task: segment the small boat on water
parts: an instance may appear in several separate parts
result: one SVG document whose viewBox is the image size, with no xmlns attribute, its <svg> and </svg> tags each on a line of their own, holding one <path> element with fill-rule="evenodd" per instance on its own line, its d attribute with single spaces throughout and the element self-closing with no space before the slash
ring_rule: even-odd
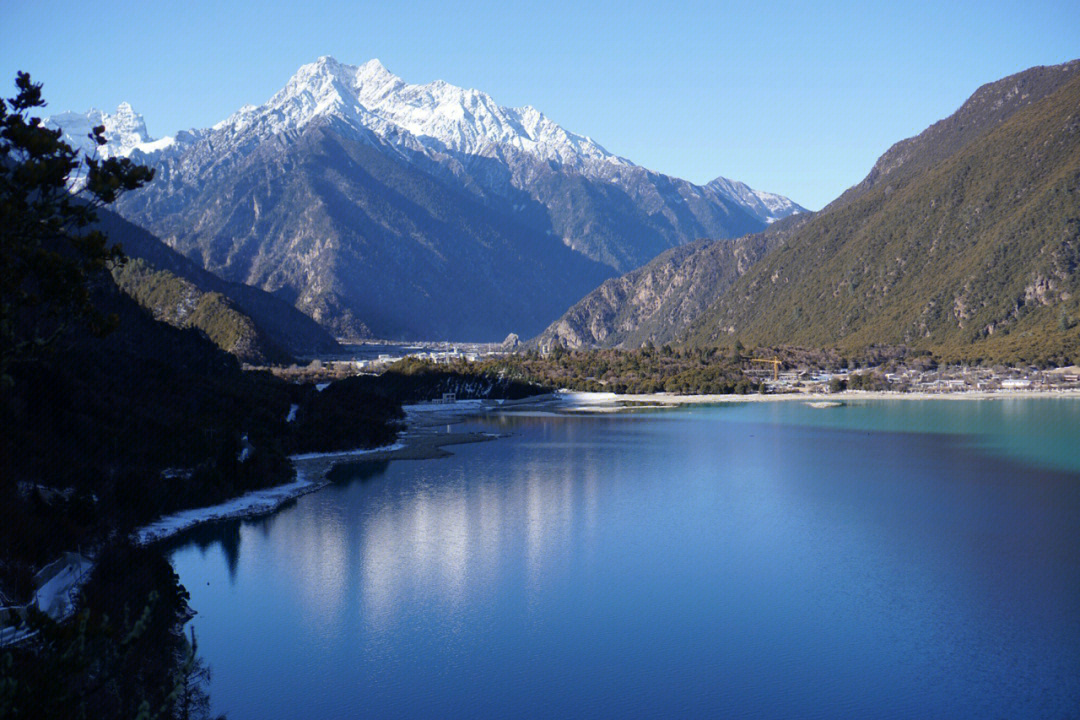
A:
<svg viewBox="0 0 1080 720">
<path fill-rule="evenodd" d="M 815 408 L 828 408 L 841 407 L 845 405 L 845 403 L 841 401 L 813 401 L 805 403 L 810 407 Z"/>
</svg>

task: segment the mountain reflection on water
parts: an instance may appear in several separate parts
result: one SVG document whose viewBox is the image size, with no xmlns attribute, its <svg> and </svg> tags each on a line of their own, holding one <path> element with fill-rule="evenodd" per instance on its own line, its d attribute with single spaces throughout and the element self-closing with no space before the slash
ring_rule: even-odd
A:
<svg viewBox="0 0 1080 720">
<path fill-rule="evenodd" d="M 1080 700 L 1080 473 L 1028 463 L 999 437 L 1020 416 L 1068 420 L 1075 406 L 973 408 L 946 402 L 927 408 L 903 403 L 818 410 L 779 404 L 688 409 L 610 417 L 501 417 L 477 425 L 513 435 L 497 442 L 455 447 L 450 459 L 353 465 L 347 478 L 266 519 L 209 526 L 177 542 L 171 558 L 191 593 L 200 648 L 214 670 L 214 709 L 235 718 L 382 716 L 396 717 L 753 715 L 758 717 L 1067 716 Z M 1030 444 L 1047 438 L 1036 424 L 1015 429 Z"/>
</svg>

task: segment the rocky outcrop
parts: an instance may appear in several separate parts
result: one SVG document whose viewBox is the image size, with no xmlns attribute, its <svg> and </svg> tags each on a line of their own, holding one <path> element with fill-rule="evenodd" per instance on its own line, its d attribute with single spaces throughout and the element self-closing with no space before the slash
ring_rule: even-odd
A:
<svg viewBox="0 0 1080 720">
<path fill-rule="evenodd" d="M 678 340 L 692 323 L 729 286 L 770 250 L 783 243 L 791 232 L 805 223 L 810 216 L 804 214 L 789 218 L 770 227 L 768 231 L 728 241 L 701 241 L 668 251 L 643 267 L 619 277 L 608 280 L 574 306 L 530 343 L 545 351 L 557 344 L 567 348 L 598 347 L 637 347 L 650 342 L 656 345 Z"/>
</svg>

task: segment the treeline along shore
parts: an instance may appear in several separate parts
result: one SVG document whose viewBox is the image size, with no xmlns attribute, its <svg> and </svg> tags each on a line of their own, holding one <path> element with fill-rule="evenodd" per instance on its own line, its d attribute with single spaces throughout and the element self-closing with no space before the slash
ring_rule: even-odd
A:
<svg viewBox="0 0 1080 720">
<path fill-rule="evenodd" d="M 461 389 L 462 397 L 480 397 L 490 387 L 497 397 L 515 397 L 562 389 L 623 395 L 665 393 L 680 395 L 735 396 L 815 392 L 834 393 L 847 390 L 895 393 L 922 393 L 1058 390 L 1080 387 L 1080 366 L 1059 366 L 1053 358 L 1038 358 L 1029 363 L 1009 364 L 989 359 L 973 362 L 903 346 L 877 345 L 848 351 L 786 345 L 746 347 L 737 342 L 727 346 L 698 347 L 669 344 L 631 349 L 567 349 L 557 346 L 543 353 L 533 349 L 438 361 L 408 357 L 388 363 L 377 371 L 386 375 L 380 380 L 365 366 L 363 380 L 371 387 L 389 383 L 411 401 L 439 398 L 439 393 Z M 270 369 L 278 377 L 317 383 L 352 377 L 358 372 L 350 362 L 314 362 L 309 365 Z"/>
</svg>

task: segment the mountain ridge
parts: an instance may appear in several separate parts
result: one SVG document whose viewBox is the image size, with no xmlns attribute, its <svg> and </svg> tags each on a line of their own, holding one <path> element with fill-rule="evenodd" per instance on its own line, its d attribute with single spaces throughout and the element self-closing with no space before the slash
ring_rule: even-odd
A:
<svg viewBox="0 0 1080 720">
<path fill-rule="evenodd" d="M 291 356 L 334 352 L 339 346 L 325 330 L 287 303 L 259 289 L 221 279 L 170 248 L 151 233 L 106 209 L 97 209 L 98 225 L 112 243 L 119 245 L 130 261 L 114 271 L 114 279 L 125 292 L 134 297 L 156 317 L 179 327 L 195 326 L 202 330 L 222 348 L 245 362 L 258 363 L 291 360 Z"/>
<path fill-rule="evenodd" d="M 1057 89 L 1011 113 L 988 132 L 982 132 L 941 161 L 901 181 L 877 185 L 849 203 L 815 217 L 798 237 L 767 257 L 744 276 L 689 328 L 690 342 L 710 345 L 726 335 L 764 344 L 778 339 L 801 344 L 853 347 L 877 343 L 900 343 L 972 360 L 988 356 L 1021 362 L 1050 357 L 1068 365 L 1080 347 L 1080 335 L 1074 329 L 1079 318 L 1080 275 L 1080 63 L 1070 63 Z"/>
<path fill-rule="evenodd" d="M 626 300 L 608 303 L 599 291 L 588 295 L 534 341 L 542 347 L 557 343 L 571 347 L 633 345 L 651 340 L 667 342 L 687 339 L 696 344 L 759 342 L 769 344 L 792 342 L 815 344 L 902 342 L 948 348 L 950 352 L 977 354 L 972 344 L 986 339 L 967 337 L 962 344 L 948 333 L 940 345 L 909 335 L 885 332 L 854 335 L 837 325 L 831 335 L 810 330 L 842 304 L 854 313 L 870 311 L 861 305 L 860 296 L 822 294 L 824 285 L 813 293 L 783 293 L 781 289 L 805 276 L 822 277 L 814 271 L 855 251 L 826 243 L 853 234 L 853 217 L 869 218 L 895 203 L 906 187 L 917 184 L 966 150 L 970 161 L 978 158 L 968 149 L 981 142 L 980 151 L 1006 165 L 1025 166 L 1009 156 L 1005 141 L 987 143 L 985 139 L 1023 112 L 1029 112 L 1080 76 L 1080 60 L 1057 66 L 1034 68 L 982 86 L 955 112 L 916 136 L 896 143 L 876 162 L 867 177 L 817 213 L 787 220 L 790 231 L 773 226 L 759 236 L 740 238 L 736 243 L 767 250 L 735 276 L 721 265 L 732 260 L 717 243 L 706 243 L 687 254 L 661 256 L 643 269 L 606 282 L 609 299 L 615 286 Z M 942 205 L 931 197 L 923 209 L 910 209 L 906 220 L 887 229 L 896 235 L 905 226 L 929 230 L 929 218 L 941 218 Z M 1045 274 L 1014 290 L 1020 307 L 1028 295 L 1047 297 L 1050 280 Z M 656 324 L 656 307 L 689 307 L 662 328 Z M 1003 194 L 1032 192 L 1020 179 L 1012 190 L 1007 173 L 996 180 Z M 834 270 L 842 277 L 863 275 L 863 270 L 849 266 Z M 1047 203 L 1045 214 L 1058 213 L 1068 227 L 1068 205 L 1052 211 Z M 861 251 L 855 255 L 869 266 L 883 259 Z M 682 278 L 685 287 L 661 282 L 667 276 Z M 907 251 L 900 244 L 888 250 L 901 259 Z M 991 266 L 982 270 L 985 277 L 1003 274 Z M 784 323 L 775 318 L 779 311 L 793 313 Z M 942 286 L 925 297 L 928 304 L 936 293 L 948 294 Z M 959 189 L 965 185 L 960 174 L 951 181 Z M 1050 154 L 1039 162 L 1057 162 L 1060 158 Z M 977 285 L 979 275 L 968 273 L 967 280 Z M 1058 308 L 1069 325 L 1069 309 Z M 976 246 L 990 235 L 970 239 Z M 1038 251 L 1054 255 L 1056 251 L 1045 246 Z M 1053 128 L 1046 128 L 1044 142 L 1053 135 Z M 951 231 L 963 235 L 963 222 Z M 1067 282 L 1059 274 L 1055 281 L 1059 287 Z M 696 285 L 688 277 L 706 278 Z M 991 167 L 979 164 L 980 172 L 988 172 Z M 998 337 L 993 347 L 1007 345 Z M 985 208 L 975 216 L 988 217 Z M 1063 189 L 1063 197 L 1076 198 Z M 1046 336 L 1045 327 L 1036 334 Z"/>
<path fill-rule="evenodd" d="M 159 151 L 130 151 L 130 156 L 156 167 L 159 180 L 120 202 L 120 214 L 157 234 L 170 246 L 225 279 L 258 287 L 287 300 L 341 337 L 500 339 L 511 333 L 534 335 L 570 304 L 610 276 L 641 265 L 663 251 L 701 237 L 728 238 L 763 229 L 776 215 L 803 210 L 788 200 L 726 181 L 700 186 L 656 173 L 613 155 L 587 137 L 569 133 L 532 108 L 503 108 L 481 91 L 461 89 L 440 81 L 411 86 L 374 61 L 351 67 L 326 57 L 302 67 L 266 104 L 245 107 L 209 130 L 185 133 Z M 469 288 L 456 293 L 446 290 L 447 283 Z"/>
<path fill-rule="evenodd" d="M 516 107 L 499 106 L 489 94 L 438 80 L 425 84 L 410 84 L 387 70 L 377 58 L 356 66 L 344 65 L 331 56 L 323 56 L 301 67 L 286 85 L 262 106 L 246 105 L 208 130 L 191 130 L 154 140 L 147 134 L 143 118 L 124 101 L 113 116 L 91 109 L 83 122 L 79 113 L 67 112 L 45 119 L 51 127 L 85 126 L 88 132 L 92 119 L 106 126 L 107 150 L 111 155 L 127 156 L 136 151 L 150 155 L 172 148 L 182 148 L 205 133 L 230 128 L 248 130 L 259 110 L 268 106 L 275 110 L 264 134 L 299 130 L 316 119 L 331 113 L 348 120 L 356 118 L 384 139 L 414 150 L 418 144 L 434 149 L 484 157 L 511 148 L 574 168 L 595 179 L 606 174 L 593 161 L 638 168 L 634 162 L 609 152 L 589 137 L 565 130 L 531 105 Z M 700 187 L 716 187 L 728 198 L 751 209 L 768 222 L 805 209 L 785 197 L 772 193 L 754 190 L 740 182 L 720 177 Z M 67 141 L 85 149 L 93 149 L 83 133 L 67 133 Z"/>
<path fill-rule="evenodd" d="M 952 114 L 934 123 L 919 134 L 895 143 L 875 163 L 866 177 L 826 206 L 823 210 L 844 205 L 857 198 L 883 181 L 909 177 L 945 159 L 985 133 L 1009 119 L 1015 112 L 1045 97 L 1061 85 L 1062 79 L 1080 70 L 1080 58 L 1062 64 L 1050 66 L 1036 66 L 982 85 Z"/>
</svg>

